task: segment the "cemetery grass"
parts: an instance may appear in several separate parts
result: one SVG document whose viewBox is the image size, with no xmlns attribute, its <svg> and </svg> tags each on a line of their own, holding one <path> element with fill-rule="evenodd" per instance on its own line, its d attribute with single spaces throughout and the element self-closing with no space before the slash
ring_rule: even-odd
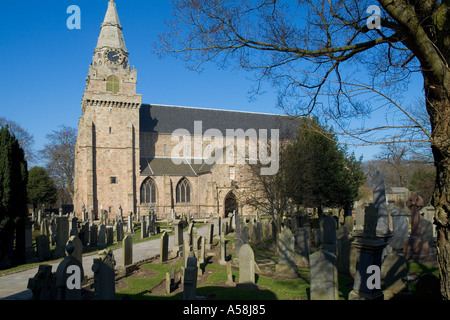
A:
<svg viewBox="0 0 450 320">
<path fill-rule="evenodd" d="M 227 257 L 232 263 L 232 272 L 233 284 L 227 283 L 228 276 L 225 266 L 219 265 L 218 260 L 220 253 L 218 241 L 216 238 L 212 249 L 207 252 L 206 262 L 200 266 L 197 287 L 197 296 L 207 300 L 309 300 L 309 269 L 299 269 L 299 277 L 291 279 L 275 274 L 275 264 L 260 269 L 256 276 L 256 283 L 259 290 L 247 290 L 236 287 L 239 277 L 239 270 L 234 257 L 234 250 L 228 250 L 232 253 Z M 118 299 L 145 300 L 182 300 L 183 286 L 180 279 L 179 272 L 182 263 L 180 258 L 174 258 L 165 263 L 161 264 L 157 258 L 150 263 L 142 264 L 135 273 L 116 282 L 116 295 Z M 257 263 L 263 261 L 271 260 L 275 262 L 274 247 L 268 241 L 259 245 L 252 245 Z M 170 273 L 171 269 L 175 269 L 175 290 L 170 294 L 166 294 L 165 283 L 166 273 Z M 340 290 L 340 297 L 343 301 L 352 289 L 345 287 L 349 280 L 348 277 L 343 276 L 341 283 L 344 290 Z M 234 241 L 234 236 L 227 236 L 227 247 L 231 249 Z"/>
<path fill-rule="evenodd" d="M 264 262 L 273 261 L 273 265 L 269 263 L 264 267 L 260 267 L 256 274 L 256 283 L 259 290 L 245 290 L 235 286 L 239 279 L 239 270 L 234 257 L 234 250 L 229 250 L 228 258 L 232 263 L 232 276 L 234 284 L 227 283 L 227 272 L 225 266 L 219 265 L 218 260 L 220 253 L 218 240 L 215 239 L 212 249 L 206 252 L 206 262 L 200 266 L 197 287 L 197 296 L 205 300 L 308 300 L 310 292 L 310 279 L 309 268 L 299 268 L 299 277 L 292 279 L 275 274 L 275 264 L 278 259 L 273 245 L 270 240 L 259 244 L 251 244 L 255 254 L 255 261 L 262 266 Z M 142 264 L 133 274 L 116 282 L 116 295 L 118 299 L 145 300 L 182 300 L 183 288 L 179 273 L 182 263 L 180 258 L 173 258 L 161 265 L 157 257 L 149 263 Z M 353 288 L 353 278 L 349 275 L 339 274 L 338 281 L 339 300 L 347 300 L 350 292 Z M 417 278 L 422 274 L 430 272 L 439 277 L 439 269 L 434 266 L 412 262 L 408 262 L 409 274 Z M 170 294 L 166 294 L 165 281 L 166 273 L 170 273 L 175 268 L 175 289 Z M 227 236 L 227 247 L 231 249 L 234 241 L 234 236 Z M 411 282 L 405 291 L 415 292 L 415 282 Z"/>
</svg>

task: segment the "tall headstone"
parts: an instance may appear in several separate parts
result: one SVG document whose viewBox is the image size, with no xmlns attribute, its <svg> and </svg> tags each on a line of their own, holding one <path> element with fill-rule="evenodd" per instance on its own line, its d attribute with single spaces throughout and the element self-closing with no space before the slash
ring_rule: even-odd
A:
<svg viewBox="0 0 450 320">
<path fill-rule="evenodd" d="M 107 245 L 112 245 L 114 241 L 114 236 L 113 227 L 107 227 L 106 230 L 106 237 Z"/>
<path fill-rule="evenodd" d="M 98 258 L 93 260 L 92 270 L 94 274 L 94 280 L 95 300 L 116 300 L 115 291 L 115 261 L 112 249 L 107 249 L 98 252 Z"/>
<path fill-rule="evenodd" d="M 100 246 L 105 246 L 106 244 L 106 226 L 104 224 L 100 224 L 98 228 L 98 233 L 97 244 Z"/>
<path fill-rule="evenodd" d="M 168 259 L 168 255 L 169 237 L 167 233 L 168 232 L 163 232 L 162 236 L 161 237 L 160 257 L 160 262 L 166 262 Z"/>
<path fill-rule="evenodd" d="M 355 276 L 353 290 L 349 293 L 348 300 L 383 300 L 384 297 L 380 287 L 370 285 L 368 280 L 374 276 L 376 277 L 377 268 L 381 271 L 382 252 L 387 244 L 385 241 L 378 237 L 377 224 L 379 221 L 377 208 L 371 203 L 365 210 L 364 230 L 361 238 L 358 238 L 353 244 L 357 251 Z M 374 275 L 367 271 L 373 269 Z"/>
<path fill-rule="evenodd" d="M 276 272 L 279 274 L 290 277 L 297 277 L 298 273 L 297 266 L 295 262 L 295 240 L 293 235 L 289 227 L 284 227 L 281 231 L 277 236 L 277 244 L 278 258 L 278 262 L 276 266 Z"/>
<path fill-rule="evenodd" d="M 309 268 L 309 261 L 310 253 L 308 236 L 308 232 L 306 228 L 302 227 L 303 228 L 298 228 L 296 231 L 296 240 L 297 244 L 298 260 L 297 264 L 301 267 L 305 268 Z"/>
<path fill-rule="evenodd" d="M 322 223 L 322 231 L 323 229 L 322 238 L 322 248 L 325 250 L 334 254 L 336 253 L 336 228 L 337 224 L 335 219 L 332 215 L 328 215 L 323 218 Z"/>
<path fill-rule="evenodd" d="M 350 263 L 351 243 L 352 239 L 350 231 L 345 224 L 338 229 L 337 234 L 336 249 L 337 267 L 339 272 L 345 274 L 350 274 Z"/>
<path fill-rule="evenodd" d="M 255 265 L 254 254 L 253 250 L 249 244 L 244 244 L 240 247 L 239 254 L 239 282 L 238 287 L 248 289 L 257 289 L 255 282 Z"/>
<path fill-rule="evenodd" d="M 81 239 L 84 246 L 87 246 L 89 243 L 90 239 L 90 235 L 89 222 L 84 222 L 81 227 Z"/>
<path fill-rule="evenodd" d="M 183 300 L 195 300 L 196 296 L 197 278 L 198 275 L 197 258 L 193 257 L 189 257 L 187 260 L 187 264 L 185 269 L 184 272 L 184 279 L 183 284 L 184 288 L 183 293 Z"/>
<path fill-rule="evenodd" d="M 36 237 L 36 241 L 37 251 L 38 260 L 42 262 L 48 260 L 50 257 L 50 248 L 49 239 L 48 235 L 41 235 Z"/>
<path fill-rule="evenodd" d="M 338 272 L 336 264 L 336 256 L 333 254 L 325 250 L 316 252 L 310 256 L 310 300 L 339 300 L 338 281 Z"/>
<path fill-rule="evenodd" d="M 90 238 L 89 245 L 93 247 L 97 246 L 98 244 L 98 228 L 95 224 L 91 223 L 89 232 Z"/>
<path fill-rule="evenodd" d="M 123 239 L 124 238 L 123 223 L 119 221 L 119 222 L 116 223 L 116 238 L 117 242 L 121 242 Z"/>
<path fill-rule="evenodd" d="M 129 233 L 134 233 L 133 215 L 132 212 L 129 212 L 128 216 L 127 231 Z"/>
<path fill-rule="evenodd" d="M 69 236 L 78 236 L 78 228 L 77 226 L 78 222 L 78 218 L 76 217 L 70 217 L 69 220 Z"/>
<path fill-rule="evenodd" d="M 392 237 L 392 233 L 389 226 L 389 217 L 387 208 L 386 193 L 385 189 L 384 178 L 381 172 L 377 170 L 373 180 L 374 185 L 373 198 L 373 206 L 377 209 L 378 213 L 378 220 L 376 228 L 377 237 L 384 238 Z"/>
<path fill-rule="evenodd" d="M 224 233 L 221 233 L 220 236 L 220 257 L 219 264 L 222 265 L 226 265 L 227 260 L 226 245 L 226 241 L 224 235 Z"/>
<path fill-rule="evenodd" d="M 175 220 L 173 224 L 174 226 L 174 241 L 173 252 L 178 255 L 179 252 L 181 252 L 183 243 L 183 221 L 181 220 Z"/>
<path fill-rule="evenodd" d="M 148 237 L 148 233 L 147 222 L 148 221 L 144 220 L 141 223 L 141 239 L 144 239 Z"/>
<path fill-rule="evenodd" d="M 214 235 L 214 224 L 212 223 L 210 223 L 208 227 L 208 231 L 206 244 L 206 248 L 207 250 L 211 250 L 211 247 L 213 243 Z"/>
<path fill-rule="evenodd" d="M 69 237 L 69 224 L 68 217 L 61 217 L 61 216 L 56 218 L 56 240 L 55 255 L 58 257 L 64 257 L 65 255 L 65 249 L 67 241 Z"/>
<path fill-rule="evenodd" d="M 129 235 L 127 235 L 123 240 L 122 245 L 123 253 L 123 266 L 127 266 L 132 264 L 133 262 L 133 240 L 131 236 Z"/>
<path fill-rule="evenodd" d="M 57 300 L 81 300 L 81 283 L 84 277 L 83 267 L 79 260 L 73 257 L 72 254 L 75 248 L 70 242 L 66 247 L 68 255 L 65 257 L 58 266 L 56 273 Z"/>
<path fill-rule="evenodd" d="M 407 213 L 403 211 L 399 210 L 395 210 L 391 212 L 393 228 L 393 236 L 390 243 L 393 249 L 397 251 L 402 251 L 405 241 L 409 235 Z"/>
</svg>

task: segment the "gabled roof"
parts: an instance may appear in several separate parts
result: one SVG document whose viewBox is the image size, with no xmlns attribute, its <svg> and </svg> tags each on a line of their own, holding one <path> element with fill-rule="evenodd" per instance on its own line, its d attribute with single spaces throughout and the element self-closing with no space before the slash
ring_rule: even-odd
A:
<svg viewBox="0 0 450 320">
<path fill-rule="evenodd" d="M 270 129 L 280 129 L 280 139 L 294 138 L 298 127 L 298 118 L 280 115 L 237 111 L 198 108 L 173 106 L 142 104 L 140 111 L 140 132 L 153 132 L 163 134 L 171 134 L 178 129 L 185 129 L 194 135 L 194 121 L 202 121 L 202 134 L 209 129 L 219 129 L 225 137 L 227 129 L 241 129 L 245 131 L 249 129 L 255 129 L 257 133 L 261 129 L 267 129 L 270 138 Z"/>
</svg>

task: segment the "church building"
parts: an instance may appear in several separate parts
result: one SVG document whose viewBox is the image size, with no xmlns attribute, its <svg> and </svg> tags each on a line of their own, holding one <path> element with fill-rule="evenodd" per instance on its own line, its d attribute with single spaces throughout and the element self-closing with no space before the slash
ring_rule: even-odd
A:
<svg viewBox="0 0 450 320">
<path fill-rule="evenodd" d="M 137 72 L 131 65 L 115 3 L 110 0 L 86 80 L 86 87 L 82 99 L 82 116 L 79 120 L 75 156 L 74 209 L 78 215 L 83 208 L 99 217 L 101 209 L 113 218 L 118 215 L 120 207 L 125 215 L 129 213 L 146 215 L 150 209 L 155 211 L 159 219 L 169 217 L 174 212 L 199 217 L 212 215 L 224 217 L 235 210 L 243 214 L 254 213 L 251 205 L 252 189 L 256 183 L 252 176 L 255 170 L 247 170 L 252 163 L 261 166 L 260 174 L 276 174 L 278 166 L 279 141 L 295 135 L 295 121 L 286 116 L 257 113 L 147 104 L 142 103 L 142 96 L 136 92 Z"/>
</svg>

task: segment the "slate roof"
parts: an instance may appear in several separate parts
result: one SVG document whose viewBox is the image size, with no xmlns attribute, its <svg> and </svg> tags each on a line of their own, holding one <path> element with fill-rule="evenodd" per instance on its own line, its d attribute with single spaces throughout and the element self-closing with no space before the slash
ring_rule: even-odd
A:
<svg viewBox="0 0 450 320">
<path fill-rule="evenodd" d="M 202 121 L 202 134 L 209 129 L 219 129 L 225 138 L 227 129 L 241 129 L 245 131 L 249 129 L 255 129 L 258 135 L 260 129 L 266 129 L 270 139 L 270 129 L 280 129 L 279 135 L 280 139 L 285 139 L 294 138 L 298 127 L 298 123 L 296 119 L 291 117 L 273 114 L 269 114 L 210 109 L 172 106 L 143 104 L 140 109 L 140 131 L 161 134 L 171 134 L 178 129 L 184 129 L 188 130 L 190 134 L 194 135 L 194 121 Z M 190 163 L 186 160 L 180 164 L 175 164 L 170 157 L 156 157 L 150 158 L 142 157 L 140 160 L 141 175 L 146 176 L 166 175 L 185 176 L 195 176 L 209 172 L 214 165 L 209 165 L 205 163 L 199 164 Z"/>
<path fill-rule="evenodd" d="M 194 132 L 194 121 L 202 121 L 203 132 L 212 128 L 220 130 L 225 137 L 226 129 L 242 129 L 245 131 L 249 129 L 254 129 L 258 131 L 260 129 L 267 129 L 270 138 L 270 129 L 280 129 L 280 138 L 292 136 L 295 137 L 295 133 L 298 127 L 296 119 L 291 117 L 281 115 L 235 111 L 185 107 L 157 105 L 143 104 L 140 110 L 140 128 L 141 132 L 155 132 L 163 134 L 171 134 L 177 129 L 187 129 L 192 135 Z"/>
<path fill-rule="evenodd" d="M 147 158 L 143 157 L 140 159 L 141 175 L 146 176 L 168 175 L 181 176 L 195 176 L 206 173 L 210 172 L 213 165 L 206 164 L 204 161 L 202 164 L 196 164 L 192 160 L 190 164 L 186 160 L 179 164 L 175 164 L 171 158 L 158 157 L 152 158 Z"/>
</svg>

